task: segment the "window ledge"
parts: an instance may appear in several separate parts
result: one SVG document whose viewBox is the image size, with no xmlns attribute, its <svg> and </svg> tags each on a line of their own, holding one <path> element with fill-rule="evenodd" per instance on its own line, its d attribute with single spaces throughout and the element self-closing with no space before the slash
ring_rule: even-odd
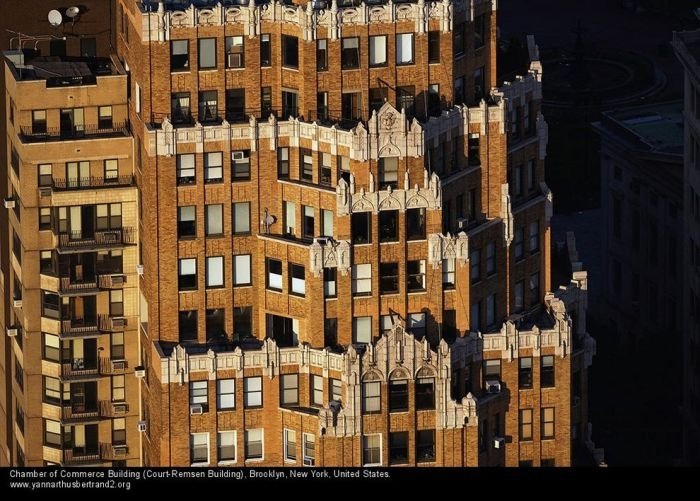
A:
<svg viewBox="0 0 700 501">
<path fill-rule="evenodd" d="M 227 460 L 223 461 L 219 461 L 217 464 L 217 466 L 229 466 L 234 465 L 238 462 L 235 460 Z"/>
<path fill-rule="evenodd" d="M 197 463 L 191 463 L 190 467 L 209 467 L 210 463 L 208 462 L 201 462 Z"/>
<path fill-rule="evenodd" d="M 410 243 L 421 242 L 427 242 L 427 239 L 423 238 L 417 239 L 411 239 L 407 238 L 406 241 Z"/>
<path fill-rule="evenodd" d="M 264 461 L 264 456 L 263 458 L 245 459 L 244 462 L 245 464 L 252 463 L 258 463 Z"/>
<path fill-rule="evenodd" d="M 400 243 L 400 240 L 395 240 L 393 241 L 389 241 L 381 242 L 380 240 L 380 245 L 389 245 L 396 244 Z"/>
<path fill-rule="evenodd" d="M 247 288 L 252 287 L 252 283 L 248 283 L 250 284 L 233 284 L 233 287 L 240 289 L 243 288 Z"/>
<path fill-rule="evenodd" d="M 427 290 L 418 290 L 414 291 L 408 291 L 407 294 L 410 295 L 414 295 L 423 294 L 427 293 Z"/>
</svg>

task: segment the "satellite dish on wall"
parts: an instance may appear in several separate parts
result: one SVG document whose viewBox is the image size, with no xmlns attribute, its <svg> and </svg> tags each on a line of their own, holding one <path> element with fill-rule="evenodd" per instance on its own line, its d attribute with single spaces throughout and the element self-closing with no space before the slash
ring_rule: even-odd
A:
<svg viewBox="0 0 700 501">
<path fill-rule="evenodd" d="M 66 16 L 72 19 L 76 18 L 80 13 L 80 8 L 76 6 L 72 6 L 66 9 Z"/>
<path fill-rule="evenodd" d="M 61 25 L 63 21 L 63 17 L 59 11 L 57 10 L 51 10 L 48 14 L 48 20 L 52 27 L 57 27 Z"/>
</svg>

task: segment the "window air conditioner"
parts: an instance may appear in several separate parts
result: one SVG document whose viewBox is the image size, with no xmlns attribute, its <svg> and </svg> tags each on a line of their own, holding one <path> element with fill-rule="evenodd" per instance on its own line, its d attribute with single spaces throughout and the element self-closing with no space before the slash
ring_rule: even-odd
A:
<svg viewBox="0 0 700 501">
<path fill-rule="evenodd" d="M 45 187 L 39 189 L 39 194 L 40 198 L 42 198 L 51 197 L 52 193 L 52 188 L 45 188 Z"/>
<path fill-rule="evenodd" d="M 192 415 L 196 415 L 203 414 L 203 406 L 200 404 L 192 404 L 194 405 L 190 405 L 190 414 Z"/>
<path fill-rule="evenodd" d="M 113 371 L 121 371 L 126 369 L 127 367 L 127 362 L 124 360 L 112 360 L 111 362 L 111 366 Z"/>
<path fill-rule="evenodd" d="M 15 201 L 13 198 L 5 198 L 4 201 L 4 205 L 6 209 L 14 209 L 15 207 L 16 202 Z"/>
<path fill-rule="evenodd" d="M 123 328 L 127 325 L 127 321 L 125 317 L 112 317 L 111 319 L 113 328 Z"/>
<path fill-rule="evenodd" d="M 141 378 L 145 377 L 146 370 L 145 369 L 143 366 L 137 366 L 134 371 L 134 373 L 137 378 Z"/>
<path fill-rule="evenodd" d="M 7 336 L 10 337 L 16 337 L 18 334 L 19 329 L 15 328 L 7 328 Z"/>
<path fill-rule="evenodd" d="M 496 393 L 500 393 L 501 389 L 501 385 L 500 381 L 496 380 L 487 380 L 486 383 L 486 391 L 489 393 L 495 394 Z"/>
<path fill-rule="evenodd" d="M 141 276 L 144 274 L 144 266 L 141 264 L 137 265 L 136 266 L 136 273 Z"/>
<path fill-rule="evenodd" d="M 494 437 L 494 448 L 499 449 L 504 448 L 505 446 L 505 438 L 503 437 Z"/>
<path fill-rule="evenodd" d="M 234 151 L 232 154 L 232 160 L 242 160 L 245 158 L 244 153 L 243 151 Z"/>
<path fill-rule="evenodd" d="M 17 308 L 22 308 L 23 301 L 21 300 L 23 299 L 14 299 L 13 302 L 13 306 Z"/>
<path fill-rule="evenodd" d="M 114 445 L 113 448 L 113 455 L 116 457 L 124 457 L 128 455 L 128 447 L 125 445 Z"/>
<path fill-rule="evenodd" d="M 146 430 L 146 422 L 144 421 L 139 421 L 137 427 L 139 432 L 145 432 Z"/>
<path fill-rule="evenodd" d="M 457 224 L 458 229 L 463 230 L 467 228 L 469 221 L 467 218 L 457 218 L 456 222 Z"/>
<path fill-rule="evenodd" d="M 129 408 L 127 403 L 113 403 L 112 406 L 112 410 L 114 415 L 118 415 L 125 414 L 127 413 Z"/>
<path fill-rule="evenodd" d="M 306 466 L 314 466 L 314 459 L 312 458 L 304 458 L 303 461 L 303 465 Z"/>
<path fill-rule="evenodd" d="M 238 53 L 231 53 L 227 54 L 227 60 L 228 68 L 241 68 L 242 66 L 242 54 Z"/>
</svg>

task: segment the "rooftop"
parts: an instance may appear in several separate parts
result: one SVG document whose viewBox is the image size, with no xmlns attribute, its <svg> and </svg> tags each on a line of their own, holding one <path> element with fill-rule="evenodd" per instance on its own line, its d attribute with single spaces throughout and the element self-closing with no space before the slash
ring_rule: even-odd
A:
<svg viewBox="0 0 700 501">
<path fill-rule="evenodd" d="M 597 130 L 609 137 L 615 137 L 628 143 L 633 147 L 641 151 L 657 154 L 673 156 L 683 156 L 683 103 L 680 101 L 666 102 L 615 110 L 603 113 L 603 119 L 593 125 Z"/>
<path fill-rule="evenodd" d="M 111 58 L 85 57 L 43 56 L 37 51 L 24 49 L 26 50 L 10 50 L 3 53 L 8 65 L 17 81 L 26 81 L 45 80 L 47 87 L 56 87 L 86 85 L 96 85 L 98 76 L 106 76 L 123 74 L 123 70 Z"/>
</svg>

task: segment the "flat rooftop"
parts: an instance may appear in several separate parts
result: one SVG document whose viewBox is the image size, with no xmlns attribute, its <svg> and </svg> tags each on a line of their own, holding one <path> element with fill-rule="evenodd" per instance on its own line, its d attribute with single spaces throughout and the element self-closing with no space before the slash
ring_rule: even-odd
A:
<svg viewBox="0 0 700 501">
<path fill-rule="evenodd" d="M 683 101 L 671 101 L 673 102 L 660 103 L 614 110 L 603 113 L 603 119 L 595 124 L 597 130 L 608 137 L 612 136 L 627 142 L 638 150 L 652 153 L 675 156 L 683 156 Z"/>
<path fill-rule="evenodd" d="M 111 58 L 85 57 L 45 56 L 33 50 L 12 50 L 3 52 L 6 61 L 17 81 L 31 81 L 42 80 L 46 81 L 48 87 L 54 87 L 84 85 L 95 85 L 97 77 L 124 74 L 123 70 Z"/>
</svg>

